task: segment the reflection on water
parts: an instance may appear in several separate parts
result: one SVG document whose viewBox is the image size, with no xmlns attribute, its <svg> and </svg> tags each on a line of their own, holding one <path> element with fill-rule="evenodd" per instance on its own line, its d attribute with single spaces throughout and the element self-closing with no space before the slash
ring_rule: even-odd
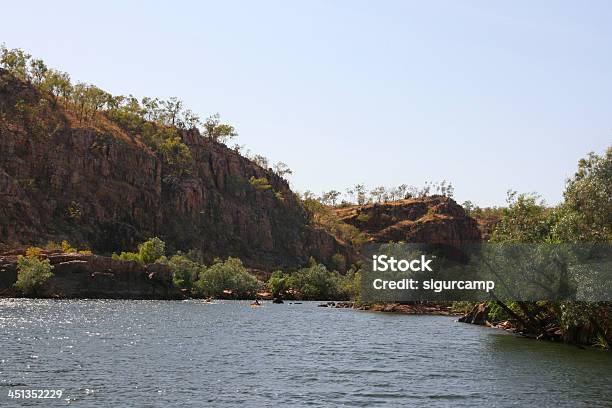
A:
<svg viewBox="0 0 612 408">
<path fill-rule="evenodd" d="M 0 406 L 10 403 L 6 398 L 9 389 L 26 388 L 64 389 L 64 397 L 80 406 L 158 406 L 163 407 L 238 406 L 294 406 L 317 405 L 373 406 L 423 405 L 436 407 L 457 406 L 608 406 L 612 400 L 612 353 L 517 338 L 501 331 L 457 323 L 449 317 L 392 315 L 339 309 L 317 308 L 315 303 L 271 305 L 253 309 L 245 302 L 224 302 L 209 304 L 197 301 L 84 301 L 24 300 L 0 300 Z M 67 401 L 45 401 L 45 405 L 66 405 Z"/>
</svg>

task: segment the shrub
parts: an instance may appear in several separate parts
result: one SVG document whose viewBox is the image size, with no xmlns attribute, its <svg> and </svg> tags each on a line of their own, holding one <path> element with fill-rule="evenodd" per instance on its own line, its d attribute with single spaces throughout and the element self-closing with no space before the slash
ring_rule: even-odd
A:
<svg viewBox="0 0 612 408">
<path fill-rule="evenodd" d="M 171 269 L 173 276 L 173 281 L 176 286 L 182 288 L 191 288 L 197 279 L 202 266 L 199 264 L 191 260 L 186 255 L 178 254 L 163 262 L 165 264 Z"/>
<path fill-rule="evenodd" d="M 292 285 L 304 298 L 321 300 L 334 299 L 341 297 L 339 296 L 341 291 L 340 286 L 340 275 L 336 272 L 330 272 L 323 264 L 316 264 L 306 268 L 301 269 L 292 275 Z"/>
<path fill-rule="evenodd" d="M 289 274 L 286 274 L 281 271 L 274 271 L 270 277 L 267 282 L 267 286 L 268 290 L 272 293 L 274 297 L 287 297 L 287 293 L 290 289 L 291 280 Z"/>
<path fill-rule="evenodd" d="M 141 259 L 138 253 L 130 252 L 122 252 L 119 254 L 113 253 L 111 258 L 118 260 L 130 261 L 134 261 L 140 263 L 142 263 Z"/>
<path fill-rule="evenodd" d="M 64 240 L 61 243 L 61 249 L 63 252 L 70 253 L 75 253 L 79 251 L 76 248 L 72 247 L 70 243 L 68 241 Z"/>
<path fill-rule="evenodd" d="M 359 298 L 360 281 L 361 277 L 359 269 L 351 268 L 345 276 L 335 271 L 330 271 L 323 265 L 312 261 L 310 266 L 299 270 L 291 274 L 277 271 L 272 274 L 267 283 L 268 290 L 276 297 L 280 297 L 291 298 L 295 297 L 313 300 L 347 300 L 351 298 L 355 299 Z"/>
<path fill-rule="evenodd" d="M 249 273 L 238 258 L 229 257 L 225 262 L 218 259 L 209 267 L 205 268 L 200 272 L 199 279 L 195 282 L 195 286 L 198 292 L 205 296 L 220 297 L 225 295 L 224 291 L 231 291 L 231 294 L 236 297 L 250 297 L 255 293 L 259 286 L 256 278 Z"/>
<path fill-rule="evenodd" d="M 138 253 L 130 252 L 122 252 L 118 255 L 114 253 L 112 256 L 113 259 L 125 260 L 138 262 L 142 264 L 149 264 L 153 263 L 165 255 L 165 243 L 160 238 L 155 237 L 146 241 L 138 246 Z"/>
<path fill-rule="evenodd" d="M 150 239 L 143 243 L 138 247 L 141 260 L 144 264 L 154 263 L 158 259 L 164 255 L 165 251 L 165 243 L 160 238 L 155 237 Z"/>
<path fill-rule="evenodd" d="M 17 280 L 14 286 L 26 295 L 33 295 L 37 294 L 44 283 L 53 276 L 52 272 L 53 267 L 48 259 L 42 259 L 37 255 L 41 253 L 39 248 L 29 248 L 26 256 L 19 256 L 17 263 Z M 39 251 L 34 251 L 33 249 L 37 249 Z"/>
<path fill-rule="evenodd" d="M 265 177 L 259 178 L 252 176 L 249 180 L 250 184 L 257 190 L 268 190 L 272 188 L 272 187 L 268 182 L 268 181 Z"/>
<path fill-rule="evenodd" d="M 42 249 L 38 247 L 28 247 L 25 252 L 25 254 L 27 258 L 38 257 L 41 255 L 42 255 Z"/>
<path fill-rule="evenodd" d="M 337 253 L 333 255 L 331 259 L 331 263 L 333 270 L 343 273 L 346 272 L 346 260 L 344 256 L 341 254 Z"/>
</svg>

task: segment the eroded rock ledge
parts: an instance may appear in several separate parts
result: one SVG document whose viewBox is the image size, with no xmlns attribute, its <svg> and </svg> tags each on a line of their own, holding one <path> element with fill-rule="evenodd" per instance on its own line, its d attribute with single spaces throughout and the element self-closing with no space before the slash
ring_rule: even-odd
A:
<svg viewBox="0 0 612 408">
<path fill-rule="evenodd" d="M 85 254 L 53 252 L 48 252 L 44 255 L 54 267 L 53 271 L 54 276 L 47 281 L 36 297 L 51 298 L 96 298 L 119 299 L 178 299 L 183 298 L 181 292 L 173 286 L 171 271 L 164 265 L 159 264 L 141 265 L 133 261 L 116 260 L 109 257 Z M 0 256 L 0 296 L 12 297 L 19 296 L 19 292 L 13 286 L 17 279 L 17 269 L 16 265 L 18 253 L 11 253 Z"/>
<path fill-rule="evenodd" d="M 481 238 L 477 222 L 466 214 L 463 208 L 450 198 L 443 196 L 433 196 L 429 197 L 414 198 L 385 203 L 379 203 L 339 208 L 335 210 L 337 215 L 342 221 L 355 227 L 365 233 L 370 242 L 407 242 L 437 244 L 456 246 L 471 242 L 479 242 Z"/>
</svg>

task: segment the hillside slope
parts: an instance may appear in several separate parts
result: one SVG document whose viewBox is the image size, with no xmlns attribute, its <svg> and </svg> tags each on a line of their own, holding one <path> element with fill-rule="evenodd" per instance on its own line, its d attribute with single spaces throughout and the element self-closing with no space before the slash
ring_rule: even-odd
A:
<svg viewBox="0 0 612 408">
<path fill-rule="evenodd" d="M 325 263 L 337 252 L 348 255 L 351 251 L 326 232 L 309 226 L 307 215 L 285 181 L 269 170 L 264 169 L 220 143 L 201 137 L 198 131 L 181 131 L 182 141 L 190 148 L 193 161 L 186 173 L 174 178 L 161 158 L 143 143 L 139 135 L 129 133 L 101 115 L 93 125 L 80 123 L 66 106 L 26 82 L 19 80 L 0 69 L 0 221 L 0 243 L 9 246 L 66 240 L 78 245 L 87 245 L 95 252 L 104 253 L 134 249 L 136 244 L 154 235 L 165 240 L 170 250 L 200 249 L 207 258 L 239 256 L 247 266 L 265 269 L 297 267 L 306 264 L 310 255 Z M 271 189 L 258 189 L 249 182 L 252 177 L 266 179 Z"/>
<path fill-rule="evenodd" d="M 459 247 L 462 243 L 478 242 L 481 238 L 477 222 L 466 214 L 463 208 L 450 198 L 443 196 L 429 196 L 431 197 L 414 198 L 384 203 L 367 204 L 362 206 L 352 206 L 335 209 L 336 214 L 342 221 L 355 227 L 366 235 L 366 239 L 371 242 L 382 243 L 391 241 L 398 242 L 441 244 Z"/>
</svg>

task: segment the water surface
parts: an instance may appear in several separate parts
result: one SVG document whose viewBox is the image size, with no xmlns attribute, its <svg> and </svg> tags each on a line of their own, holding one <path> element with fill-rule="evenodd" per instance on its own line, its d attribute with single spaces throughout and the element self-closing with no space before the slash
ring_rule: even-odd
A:
<svg viewBox="0 0 612 408">
<path fill-rule="evenodd" d="M 0 406 L 33 405 L 37 406 L 138 407 L 381 406 L 474 407 L 539 406 L 572 407 L 612 406 L 612 353 L 519 338 L 500 330 L 457 323 L 454 318 L 437 316 L 409 316 L 316 307 L 316 303 L 273 305 L 252 309 L 247 302 L 225 302 L 206 304 L 199 301 L 133 301 L 0 299 Z M 18 401 L 7 399 L 8 390 L 25 389 L 63 389 L 62 400 Z"/>
</svg>

